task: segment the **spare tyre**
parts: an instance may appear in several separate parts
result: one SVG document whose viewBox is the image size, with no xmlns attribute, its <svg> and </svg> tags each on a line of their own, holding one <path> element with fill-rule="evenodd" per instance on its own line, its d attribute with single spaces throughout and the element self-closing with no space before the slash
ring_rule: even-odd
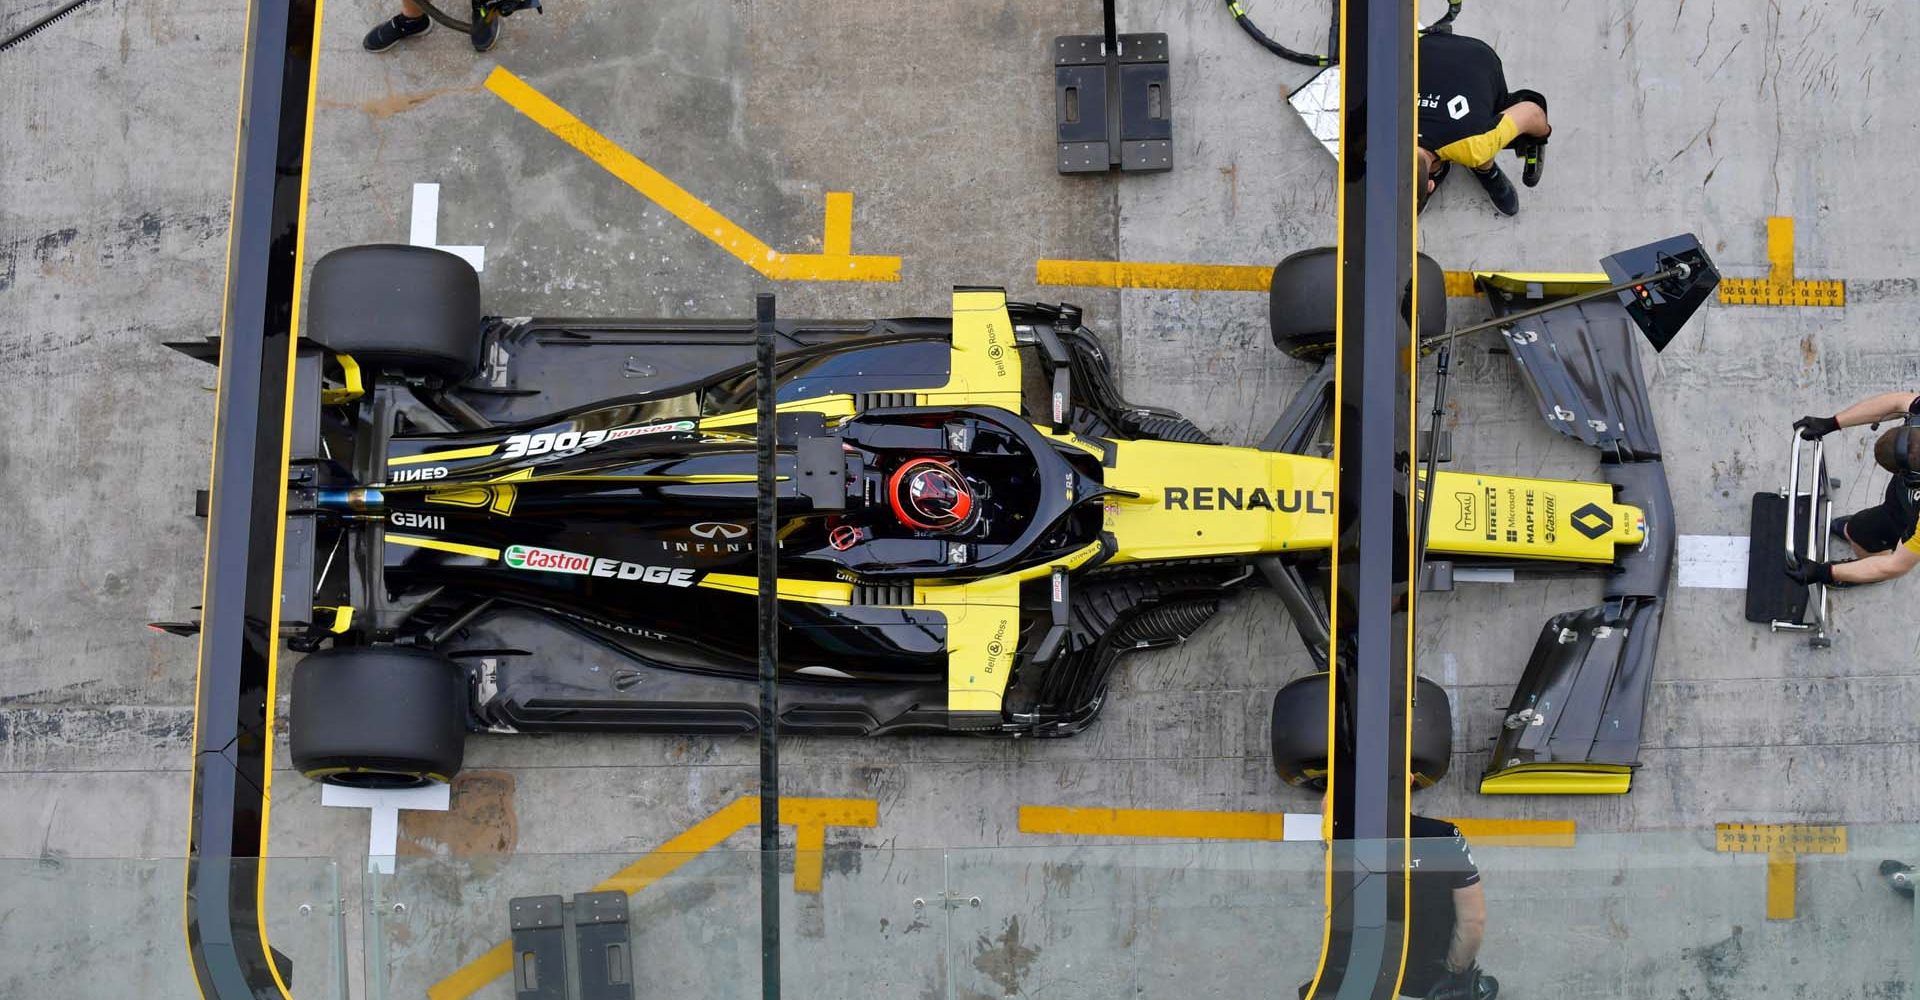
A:
<svg viewBox="0 0 1920 1000">
<path fill-rule="evenodd" d="M 1276 693 L 1273 705 L 1271 739 L 1274 767 L 1285 783 L 1317 791 L 1326 790 L 1327 764 L 1328 675 L 1325 671 L 1294 679 Z M 1416 680 L 1411 756 L 1411 770 L 1416 787 L 1427 787 L 1443 779 L 1450 766 L 1452 729 L 1450 701 L 1443 687 L 1423 676 Z"/>
<path fill-rule="evenodd" d="M 394 646 L 356 646 L 325 649 L 308 655 L 294 668 L 289 719 L 291 758 L 295 768 L 307 777 L 327 783 L 370 788 L 404 788 L 449 781 L 461 768 L 466 730 L 466 684 L 463 672 L 450 659 L 428 650 Z"/>
<path fill-rule="evenodd" d="M 306 337 L 333 352 L 348 354 L 364 367 L 383 368 L 414 376 L 434 376 L 450 383 L 466 379 L 478 368 L 481 348 L 480 298 L 477 274 L 462 257 L 434 248 L 396 245 L 342 247 L 316 261 L 309 284 Z"/>
<path fill-rule="evenodd" d="M 1275 346 L 1298 358 L 1316 360 L 1324 357 L 1335 347 L 1338 277 L 1337 248 L 1323 247 L 1293 253 L 1275 267 L 1270 284 L 1270 324 Z M 1424 254 L 1418 255 L 1421 294 L 1418 337 L 1424 339 L 1445 333 L 1446 317 L 1445 274 L 1438 264 Z"/>
</svg>

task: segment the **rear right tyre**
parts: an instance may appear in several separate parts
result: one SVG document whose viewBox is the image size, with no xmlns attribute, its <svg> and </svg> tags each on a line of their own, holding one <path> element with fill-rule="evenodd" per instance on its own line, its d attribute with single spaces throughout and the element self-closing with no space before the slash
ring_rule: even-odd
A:
<svg viewBox="0 0 1920 1000">
<path fill-rule="evenodd" d="M 352 646 L 320 650 L 302 659 L 294 669 L 289 720 L 292 763 L 304 776 L 327 783 L 370 788 L 404 788 L 451 780 L 463 763 L 467 693 L 464 672 L 449 659 L 431 651 L 398 646 Z"/>
</svg>

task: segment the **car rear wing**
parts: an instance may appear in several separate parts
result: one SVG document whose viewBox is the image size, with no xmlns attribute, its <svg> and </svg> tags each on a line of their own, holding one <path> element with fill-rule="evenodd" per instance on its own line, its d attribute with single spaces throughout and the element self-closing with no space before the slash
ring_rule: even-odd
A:
<svg viewBox="0 0 1920 1000">
<path fill-rule="evenodd" d="M 1599 605 L 1555 614 L 1543 628 L 1509 705 L 1479 789 L 1484 793 L 1561 794 L 1624 793 L 1631 785 L 1677 543 L 1673 508 L 1649 395 L 1640 369 L 1639 338 L 1662 350 L 1718 283 L 1718 273 L 1695 238 L 1683 235 L 1605 258 L 1606 274 L 1476 274 L 1515 361 L 1548 426 L 1601 452 L 1601 478 L 1614 487 L 1617 500 L 1645 513 L 1644 541 L 1619 555 Z"/>
</svg>

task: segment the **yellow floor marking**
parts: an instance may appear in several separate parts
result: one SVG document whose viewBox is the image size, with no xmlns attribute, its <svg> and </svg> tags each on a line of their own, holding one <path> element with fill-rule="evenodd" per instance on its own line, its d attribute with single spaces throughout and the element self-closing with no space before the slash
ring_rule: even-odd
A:
<svg viewBox="0 0 1920 1000">
<path fill-rule="evenodd" d="M 1447 297 L 1476 297 L 1479 293 L 1475 279 L 1471 272 L 1459 271 L 1444 271 L 1444 280 Z"/>
<path fill-rule="evenodd" d="M 1831 825 L 1722 823 L 1715 826 L 1717 851 L 1735 853 L 1763 853 L 1767 855 L 1766 880 L 1766 918 L 1770 920 L 1792 920 L 1796 915 L 1796 895 L 1797 854 L 1805 853 L 1842 854 L 1847 852 L 1847 831 L 1845 826 Z"/>
<path fill-rule="evenodd" d="M 845 256 L 851 254 L 851 234 L 853 195 L 849 192 L 828 192 L 826 196 L 823 243 L 823 253 L 832 256 Z"/>
<path fill-rule="evenodd" d="M 823 243 L 829 252 L 818 254 L 787 254 L 776 250 L 639 159 L 504 68 L 495 67 L 484 83 L 487 89 L 702 235 L 768 278 L 778 280 L 898 281 L 901 259 L 896 256 L 857 256 L 850 253 L 850 232 L 833 232 L 835 213 L 843 210 L 850 231 L 851 196 L 836 192 L 828 197 L 829 233 Z M 841 209 L 835 208 L 837 194 L 846 199 Z"/>
<path fill-rule="evenodd" d="M 1794 251 L 1794 220 L 1790 217 L 1767 218 L 1767 252 L 1770 271 L 1765 278 L 1747 278 L 1723 277 L 1718 289 L 1719 301 L 1726 305 L 1753 305 L 1839 307 L 1845 306 L 1845 282 L 1841 280 L 1805 280 L 1795 278 Z"/>
<path fill-rule="evenodd" d="M 827 826 L 872 828 L 877 825 L 877 802 L 869 800 L 829 799 L 781 799 L 781 822 L 796 827 L 795 892 L 817 893 L 821 891 L 824 855 L 824 836 Z M 758 798 L 754 798 L 757 818 Z"/>
<path fill-rule="evenodd" d="M 1790 920 L 1795 917 L 1796 903 L 1796 855 L 1788 852 L 1774 852 L 1767 855 L 1766 872 L 1766 920 Z"/>
<path fill-rule="evenodd" d="M 1018 828 L 1023 833 L 1176 838 L 1180 839 L 1281 841 L 1284 837 L 1284 813 L 1189 810 L 1147 810 L 1024 805 L 1019 809 Z M 1575 822 L 1554 820 L 1451 819 L 1476 846 L 1574 847 Z"/>
<path fill-rule="evenodd" d="M 1182 838 L 1186 839 L 1283 840 L 1284 813 L 1090 808 L 1024 805 L 1019 808 L 1018 828 L 1022 833 Z"/>
<path fill-rule="evenodd" d="M 1269 266 L 1042 259 L 1036 262 L 1036 280 L 1037 284 L 1091 287 L 1176 289 L 1231 292 L 1268 292 L 1274 268 Z M 1446 294 L 1451 297 L 1471 297 L 1477 294 L 1471 272 L 1445 271 Z"/>
<path fill-rule="evenodd" d="M 632 895 L 663 879 L 700 854 L 716 847 L 738 832 L 758 824 L 760 804 L 759 796 L 745 796 L 732 802 L 673 837 L 649 853 L 593 887 L 593 891 L 620 890 Z M 796 892 L 820 892 L 825 827 L 831 826 L 876 827 L 878 803 L 873 800 L 817 798 L 782 798 L 780 822 L 797 827 Z M 498 978 L 508 974 L 512 967 L 511 942 L 501 942 L 427 989 L 428 1000 L 463 1000 Z"/>
<path fill-rule="evenodd" d="M 1273 268 L 1266 266 L 1061 260 L 1039 260 L 1036 264 L 1036 280 L 1038 284 L 1126 288 L 1146 288 L 1260 292 L 1269 290 Z"/>
<path fill-rule="evenodd" d="M 1474 846 L 1510 846 L 1571 848 L 1576 846 L 1576 823 L 1570 820 L 1533 820 L 1454 818 L 1448 821 L 1456 825 Z"/>
<path fill-rule="evenodd" d="M 1768 256 L 1770 268 L 1769 280 L 1789 283 L 1794 280 L 1794 220 L 1790 217 L 1770 217 L 1766 220 Z"/>
</svg>

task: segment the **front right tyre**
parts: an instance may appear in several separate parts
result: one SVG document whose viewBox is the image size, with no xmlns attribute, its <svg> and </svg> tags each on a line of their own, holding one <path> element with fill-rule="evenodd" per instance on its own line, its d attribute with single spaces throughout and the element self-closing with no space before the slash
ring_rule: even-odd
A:
<svg viewBox="0 0 1920 1000">
<path fill-rule="evenodd" d="M 1329 673 L 1323 671 L 1292 680 L 1275 694 L 1270 733 L 1273 763 L 1283 782 L 1317 792 L 1325 790 L 1329 771 L 1327 730 Z M 1450 767 L 1452 731 L 1451 703 L 1443 687 L 1422 676 L 1416 679 L 1409 767 L 1416 787 L 1428 787 L 1442 779 Z"/>
</svg>

